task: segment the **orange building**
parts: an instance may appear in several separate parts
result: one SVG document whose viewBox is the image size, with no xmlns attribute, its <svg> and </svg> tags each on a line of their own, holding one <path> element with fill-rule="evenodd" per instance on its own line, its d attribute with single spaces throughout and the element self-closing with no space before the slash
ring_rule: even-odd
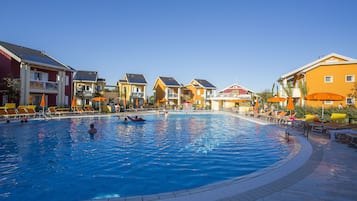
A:
<svg viewBox="0 0 357 201">
<path fill-rule="evenodd" d="M 345 97 L 345 99 L 341 101 L 324 101 L 324 106 L 333 106 L 337 107 L 340 103 L 344 106 L 349 105 L 356 105 L 354 98 L 348 95 L 352 93 L 352 89 L 356 81 L 355 77 L 357 74 L 357 60 L 348 57 L 333 53 L 328 55 L 301 67 L 280 77 L 278 80 L 279 85 L 279 93 L 286 97 L 287 95 L 282 88 L 292 86 L 292 95 L 296 103 L 301 103 L 301 105 L 313 106 L 314 107 L 321 106 L 321 101 L 308 101 L 304 100 L 304 97 L 309 94 L 323 92 L 335 93 Z M 304 93 L 301 86 L 305 85 L 308 93 Z"/>
<path fill-rule="evenodd" d="M 204 108 L 211 105 L 210 99 L 209 98 L 213 97 L 214 93 L 215 93 L 216 87 L 212 84 L 206 80 L 202 79 L 193 79 L 190 83 L 189 85 L 185 86 L 185 91 L 188 91 L 189 93 L 184 95 L 186 95 L 185 100 L 197 105 L 198 106 L 202 108 Z"/>
<path fill-rule="evenodd" d="M 177 106 L 181 105 L 181 95 L 182 85 L 177 82 L 175 78 L 171 77 L 165 77 L 159 76 L 156 80 L 156 81 L 153 88 L 154 95 L 156 102 L 157 105 L 164 105 Z"/>
</svg>

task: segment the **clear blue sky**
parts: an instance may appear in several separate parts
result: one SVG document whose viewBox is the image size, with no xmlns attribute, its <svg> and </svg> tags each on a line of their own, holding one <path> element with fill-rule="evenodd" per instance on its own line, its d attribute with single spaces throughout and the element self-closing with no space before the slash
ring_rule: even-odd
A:
<svg viewBox="0 0 357 201">
<path fill-rule="evenodd" d="M 44 51 L 65 64 L 79 70 L 89 70 L 98 71 L 100 77 L 105 78 L 108 84 L 113 85 L 127 73 L 142 73 L 149 83 L 148 88 L 150 95 L 157 76 L 173 76 L 181 83 L 187 84 L 194 78 L 206 79 L 216 86 L 219 90 L 236 83 L 258 92 L 271 88 L 273 84 L 280 76 L 332 52 L 357 59 L 357 1 L 353 0 L 188 0 L 64 0 L 57 1 L 12 0 L 2 0 L 0 12 L 1 31 L 0 40 Z"/>
</svg>

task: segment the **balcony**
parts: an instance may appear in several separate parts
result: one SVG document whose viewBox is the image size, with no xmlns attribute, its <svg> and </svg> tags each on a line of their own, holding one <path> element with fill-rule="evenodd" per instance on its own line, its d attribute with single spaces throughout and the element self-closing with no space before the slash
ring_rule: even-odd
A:
<svg viewBox="0 0 357 201">
<path fill-rule="evenodd" d="M 131 95 L 132 98 L 143 98 L 144 97 L 144 93 L 142 92 L 132 92 Z"/>
<path fill-rule="evenodd" d="M 300 88 L 293 88 L 292 91 L 292 97 L 297 98 L 301 97 L 301 93 Z"/>
<path fill-rule="evenodd" d="M 53 82 L 47 81 L 49 82 L 39 81 L 30 81 L 30 90 L 33 92 L 48 92 L 57 93 L 58 91 L 58 84 L 57 82 Z"/>
<path fill-rule="evenodd" d="M 168 99 L 177 99 L 178 98 L 178 94 L 174 93 L 169 93 L 168 95 Z"/>
<path fill-rule="evenodd" d="M 93 95 L 92 91 L 83 91 L 82 94 L 83 92 L 83 96 L 88 97 L 92 97 Z"/>
</svg>

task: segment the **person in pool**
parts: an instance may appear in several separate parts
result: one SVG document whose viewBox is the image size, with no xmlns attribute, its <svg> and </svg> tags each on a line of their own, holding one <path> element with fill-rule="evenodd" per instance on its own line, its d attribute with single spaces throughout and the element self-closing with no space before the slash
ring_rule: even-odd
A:
<svg viewBox="0 0 357 201">
<path fill-rule="evenodd" d="M 95 128 L 93 123 L 90 124 L 90 130 L 89 128 L 88 133 L 91 135 L 95 135 L 93 134 L 97 133 L 97 129 Z"/>
</svg>

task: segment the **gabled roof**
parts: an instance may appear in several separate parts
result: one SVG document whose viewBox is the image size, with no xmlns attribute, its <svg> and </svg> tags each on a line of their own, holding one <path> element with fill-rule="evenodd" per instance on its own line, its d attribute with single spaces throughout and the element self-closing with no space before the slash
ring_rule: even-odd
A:
<svg viewBox="0 0 357 201">
<path fill-rule="evenodd" d="M 147 82 L 145 78 L 142 74 L 134 74 L 126 73 L 126 76 L 125 76 L 128 83 L 134 84 L 132 83 L 139 84 L 147 84 Z"/>
<path fill-rule="evenodd" d="M 76 81 L 87 81 L 96 82 L 98 78 L 98 73 L 94 71 L 77 71 L 75 75 L 73 80 Z"/>
<path fill-rule="evenodd" d="M 192 81 L 196 81 L 199 85 L 200 86 L 204 88 L 215 89 L 217 88 L 212 84 L 206 80 L 202 79 L 195 79 Z"/>
<path fill-rule="evenodd" d="M 293 71 L 281 76 L 279 79 L 280 80 L 287 78 L 291 76 L 300 72 L 306 72 L 306 70 L 310 70 L 315 67 L 319 66 L 321 64 L 327 64 L 330 62 L 323 62 L 331 58 L 335 57 L 343 60 L 347 62 L 355 59 L 348 57 L 334 53 L 332 53 L 330 54 L 325 56 L 319 59 L 305 65 Z"/>
<path fill-rule="evenodd" d="M 62 70 L 66 70 L 73 71 L 73 69 L 65 65 L 41 51 L 20 46 L 0 41 L 0 50 L 2 50 L 13 58 L 19 62 L 22 62 L 32 64 L 49 67 L 57 68 Z"/>
<path fill-rule="evenodd" d="M 255 93 L 255 92 L 247 88 L 242 86 L 243 85 L 233 84 L 220 91 L 218 92 L 221 93 L 230 93 L 235 90 L 238 90 L 240 94 L 243 92 L 251 92 Z"/>
<path fill-rule="evenodd" d="M 167 86 L 178 87 L 182 86 L 172 77 L 165 77 L 159 76 L 159 79 L 163 81 L 162 82 Z"/>
</svg>

